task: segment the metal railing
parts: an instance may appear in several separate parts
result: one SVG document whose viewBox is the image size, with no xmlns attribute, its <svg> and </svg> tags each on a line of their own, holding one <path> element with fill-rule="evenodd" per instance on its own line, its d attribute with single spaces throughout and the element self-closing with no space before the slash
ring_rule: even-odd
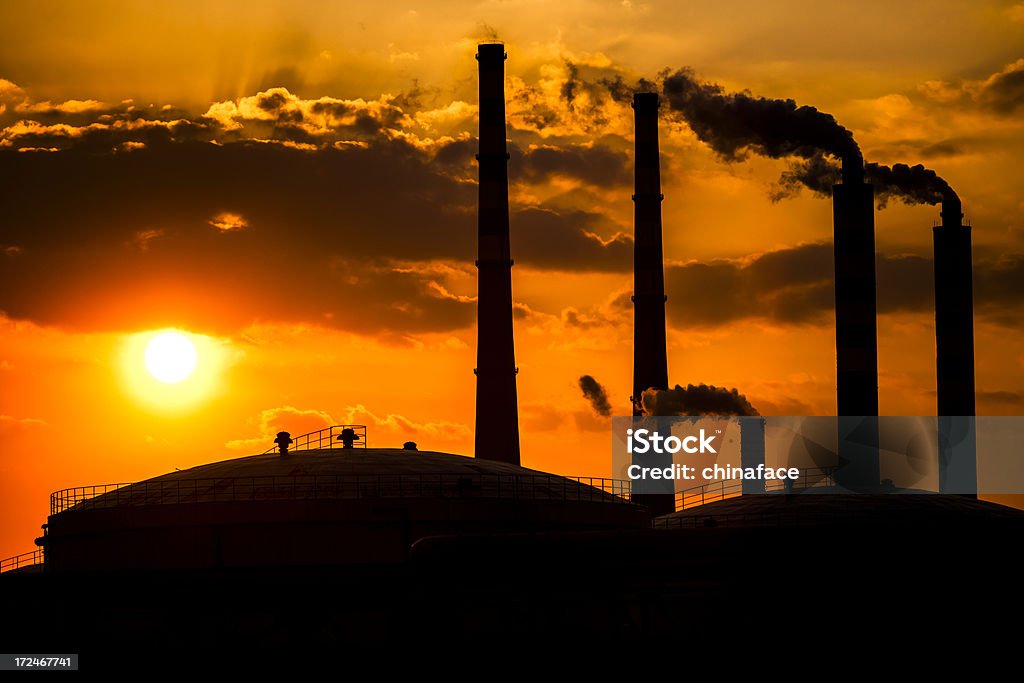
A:
<svg viewBox="0 0 1024 683">
<path fill-rule="evenodd" d="M 74 508 L 79 510 L 128 506 L 257 500 L 459 497 L 472 496 L 523 499 L 563 498 L 569 500 L 606 500 L 610 497 L 629 503 L 631 492 L 631 481 L 592 477 L 564 477 L 556 475 L 482 474 L 322 475 L 235 477 L 159 480 L 134 483 L 118 483 L 69 488 L 52 493 L 50 499 L 50 515 L 57 514 Z M 713 481 L 675 493 L 675 509 L 679 511 L 739 496 L 742 492 L 742 480 L 730 479 Z M 793 490 L 834 485 L 834 468 L 801 469 L 800 477 L 792 483 Z M 766 491 L 772 493 L 785 491 L 783 480 L 767 480 Z"/>
<path fill-rule="evenodd" d="M 675 497 L 675 510 L 679 511 L 735 497 L 742 496 L 743 480 L 735 479 L 717 480 L 676 492 Z M 835 467 L 827 468 L 809 468 L 800 470 L 800 476 L 795 480 L 765 480 L 766 493 L 785 492 L 790 485 L 793 491 L 817 487 L 830 487 L 835 485 L 834 477 Z"/>
<path fill-rule="evenodd" d="M 292 438 L 292 442 L 288 448 L 289 452 L 310 450 L 343 449 L 342 434 L 343 430 L 352 429 L 356 437 L 352 445 L 353 448 L 366 448 L 366 425 L 351 425 L 336 425 Z M 275 445 L 262 454 L 268 454 L 280 451 Z"/>
<path fill-rule="evenodd" d="M 169 504 L 250 501 L 300 500 L 329 500 L 375 498 L 491 498 L 525 500 L 560 500 L 629 503 L 629 482 L 604 478 L 578 477 L 573 478 L 554 475 L 465 474 L 332 475 L 273 476 L 158 480 L 129 484 L 112 484 L 65 489 L 51 494 L 50 515 L 67 511 Z"/>
<path fill-rule="evenodd" d="M 44 563 L 44 554 L 41 548 L 30 552 L 24 553 L 0 560 L 0 573 L 11 571 Z"/>
</svg>

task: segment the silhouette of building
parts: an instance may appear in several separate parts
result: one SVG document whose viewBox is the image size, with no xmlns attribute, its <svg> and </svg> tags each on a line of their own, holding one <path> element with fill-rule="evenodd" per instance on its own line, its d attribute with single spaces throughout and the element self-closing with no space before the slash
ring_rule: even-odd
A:
<svg viewBox="0 0 1024 683">
<path fill-rule="evenodd" d="M 870 418 L 878 415 L 878 379 L 876 283 L 874 228 L 874 187 L 864 181 L 863 161 L 859 158 L 843 158 L 842 183 L 833 186 L 834 234 L 834 267 L 837 367 L 837 413 L 840 432 L 846 440 L 839 453 L 838 484 L 852 490 L 870 490 L 879 486 L 878 423 Z"/>
<path fill-rule="evenodd" d="M 477 458 L 516 464 L 520 462 L 516 376 L 518 372 L 514 356 L 513 322 L 509 228 L 508 181 L 504 89 L 504 62 L 507 57 L 503 44 L 486 43 L 478 45 L 479 81 L 479 152 L 476 157 L 479 165 L 478 208 L 478 326 L 475 452 Z"/>
<path fill-rule="evenodd" d="M 510 464 L 436 452 L 380 448 L 347 448 L 341 446 L 267 453 L 203 465 L 116 488 L 86 487 L 54 493 L 44 542 L 47 572 L 58 574 L 71 572 L 375 565 L 402 563 L 417 539 L 436 535 L 642 528 L 650 518 L 644 510 L 600 488 L 601 480 L 575 480 Z"/>
</svg>

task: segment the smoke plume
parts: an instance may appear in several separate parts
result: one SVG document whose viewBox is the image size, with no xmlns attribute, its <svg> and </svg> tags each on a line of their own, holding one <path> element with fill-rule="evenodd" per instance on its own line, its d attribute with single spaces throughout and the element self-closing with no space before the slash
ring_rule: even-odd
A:
<svg viewBox="0 0 1024 683">
<path fill-rule="evenodd" d="M 669 390 L 645 389 L 642 395 L 642 408 L 645 415 L 652 416 L 666 416 L 685 415 L 689 416 L 712 415 L 755 416 L 760 414 L 738 390 L 704 384 L 696 385 L 691 384 L 684 388 L 679 385 Z"/>
<path fill-rule="evenodd" d="M 663 73 L 659 77 L 662 94 L 668 104 L 669 114 L 686 123 L 701 140 L 726 161 L 740 161 L 753 154 L 775 159 L 795 157 L 788 170 L 784 171 L 770 196 L 775 201 L 794 196 L 803 187 L 820 196 L 831 196 L 831 187 L 844 176 L 837 159 L 843 162 L 851 180 L 859 180 L 862 166 L 868 182 L 874 184 L 879 207 L 883 209 L 891 198 L 909 204 L 934 204 L 960 201 L 949 183 L 922 165 L 895 164 L 891 167 L 875 163 L 863 164 L 862 153 L 851 131 L 839 124 L 833 116 L 808 105 L 798 106 L 794 100 L 758 97 L 746 92 L 727 92 L 721 85 L 699 81 L 689 67 Z M 632 88 L 619 78 L 602 82 L 614 100 L 624 101 L 637 91 L 650 89 L 650 82 L 642 81 Z"/>
<path fill-rule="evenodd" d="M 770 194 L 771 201 L 776 202 L 796 196 L 802 188 L 807 188 L 815 195 L 827 198 L 831 196 L 832 186 L 840 181 L 841 175 L 841 169 L 839 165 L 819 152 L 809 158 L 792 162 L 789 168 L 781 174 L 777 183 Z"/>
<path fill-rule="evenodd" d="M 883 209 L 889 199 L 896 199 L 908 204 L 937 204 L 943 201 L 957 200 L 958 196 L 946 180 L 940 177 L 936 172 L 921 165 L 909 166 L 905 164 L 895 164 L 891 167 L 874 163 L 870 163 L 864 166 L 868 182 L 874 184 L 879 207 Z"/>
<path fill-rule="evenodd" d="M 732 161 L 743 160 L 750 152 L 773 159 L 794 156 L 810 159 L 820 152 L 852 162 L 861 162 L 861 153 L 851 131 L 838 124 L 834 117 L 811 106 L 797 106 L 796 101 L 756 97 L 747 92 L 727 93 L 721 85 L 697 81 L 691 69 L 685 68 L 663 76 L 662 90 L 671 112 L 684 120 L 699 138 L 725 159 Z"/>
<path fill-rule="evenodd" d="M 908 204 L 925 204 L 934 205 L 944 201 L 957 200 L 957 194 L 948 183 L 934 171 L 921 165 L 910 166 L 900 163 L 889 166 L 872 162 L 865 164 L 865 180 L 875 186 L 875 194 L 879 208 L 885 208 L 890 200 L 896 200 Z M 774 201 L 794 197 L 802 188 L 807 188 L 817 196 L 830 197 L 832 185 L 839 182 L 841 175 L 840 167 L 820 153 L 808 159 L 795 161 L 783 174 L 769 196 Z"/>
<path fill-rule="evenodd" d="M 584 396 L 590 403 L 595 412 L 601 416 L 607 417 L 611 415 L 612 409 L 606 390 L 596 379 L 589 375 L 584 375 L 579 378 L 579 386 L 582 391 Z"/>
</svg>

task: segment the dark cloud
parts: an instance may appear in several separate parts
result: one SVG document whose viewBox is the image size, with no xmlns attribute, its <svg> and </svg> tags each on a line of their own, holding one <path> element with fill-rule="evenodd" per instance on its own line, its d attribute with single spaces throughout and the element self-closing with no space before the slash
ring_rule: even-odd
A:
<svg viewBox="0 0 1024 683">
<path fill-rule="evenodd" d="M 579 386 L 584 396 L 591 405 L 595 413 L 604 417 L 609 417 L 612 413 L 612 409 L 606 389 L 595 379 L 589 375 L 584 375 L 579 378 Z"/>
<path fill-rule="evenodd" d="M 751 260 L 714 260 L 666 267 L 667 314 L 674 325 L 708 324 L 726 324 L 739 319 L 762 318 L 788 324 L 820 322 L 834 306 L 834 292 L 832 282 L 832 248 L 830 244 L 803 244 L 797 247 L 765 253 Z"/>
<path fill-rule="evenodd" d="M 553 178 L 560 177 L 575 179 L 594 186 L 605 187 L 619 186 L 628 187 L 632 179 L 632 163 L 630 155 L 623 151 L 599 144 L 532 145 L 524 148 L 512 143 L 507 146 L 510 157 L 509 174 L 511 183 L 539 184 L 550 182 Z M 461 170 L 463 174 L 475 174 L 476 139 L 466 138 L 443 142 L 434 152 L 434 160 L 443 165 Z"/>
<path fill-rule="evenodd" d="M 576 271 L 626 272 L 632 268 L 632 237 L 623 233 L 617 233 L 609 239 L 603 239 L 595 232 L 601 219 L 595 214 L 583 211 L 556 212 L 540 208 L 520 210 L 514 214 L 511 247 L 516 262 L 532 267 L 551 270 Z"/>
<path fill-rule="evenodd" d="M 650 388 L 642 392 L 642 407 L 645 415 L 658 416 L 691 416 L 712 415 L 755 416 L 760 414 L 736 388 L 730 389 L 703 384 L 696 385 L 690 384 L 684 388 L 677 384 L 674 389 L 662 390 Z"/>
<path fill-rule="evenodd" d="M 984 106 L 1000 114 L 1010 115 L 1016 113 L 1024 104 L 1024 59 L 1020 59 L 1008 65 L 1001 71 L 994 74 L 982 83 L 976 99 Z"/>
<path fill-rule="evenodd" d="M 831 243 L 811 243 L 761 254 L 751 259 L 722 259 L 667 266 L 666 271 L 667 313 L 672 324 L 679 327 L 695 325 L 721 325 L 740 320 L 760 319 L 782 324 L 829 324 L 834 314 L 833 252 Z M 1019 293 L 1024 290 L 1024 254 L 994 255 L 976 253 L 974 271 L 976 314 L 989 321 L 1010 326 L 1019 325 L 1024 317 L 1024 304 Z M 879 254 L 876 260 L 879 313 L 931 313 L 934 309 L 934 276 L 931 259 L 923 256 Z M 628 296 L 623 296 L 614 303 L 619 308 L 629 308 Z"/>
<path fill-rule="evenodd" d="M 979 401 L 986 401 L 996 403 L 1013 405 L 1017 406 L 1024 405 L 1024 394 L 1014 391 L 997 391 L 980 391 L 976 392 L 976 396 Z"/>
<path fill-rule="evenodd" d="M 607 187 L 618 185 L 625 186 L 631 182 L 632 161 L 626 152 L 614 150 L 603 146 L 568 145 L 559 147 L 553 146 L 534 146 L 524 150 L 516 149 L 512 157 L 513 170 L 518 171 L 517 175 L 529 183 L 544 183 L 557 175 L 581 180 L 592 185 Z M 516 161 L 521 161 L 522 165 L 516 169 Z"/>
<path fill-rule="evenodd" d="M 918 88 L 926 97 L 946 105 L 955 105 L 972 108 L 979 108 L 1000 116 L 1014 116 L 1024 105 L 1024 57 L 1008 64 L 1000 70 L 985 78 L 977 80 L 941 81 L 928 81 Z"/>
<path fill-rule="evenodd" d="M 441 261 L 469 264 L 475 256 L 476 184 L 437 162 L 434 149 L 413 137 L 394 134 L 406 115 L 386 99 L 374 102 L 328 100 L 300 101 L 285 89 L 275 89 L 212 109 L 199 118 L 142 117 L 131 107 L 97 109 L 104 118 L 85 125 L 20 119 L 0 130 L 0 246 L 0 311 L 11 317 L 90 328 L 175 324 L 227 331 L 258 321 L 308 321 L 366 333 L 447 330 L 468 326 L 474 319 L 474 300 L 449 294 L 443 274 L 399 264 Z M 519 265 L 547 270 L 622 271 L 629 268 L 631 242 L 597 213 L 536 208 L 512 210 L 513 255 Z M 538 177 L 577 173 L 597 182 L 616 177 L 621 158 L 606 150 L 581 147 L 561 153 L 542 151 L 532 172 Z M 472 151 L 461 145 L 452 149 L 471 157 Z"/>
</svg>

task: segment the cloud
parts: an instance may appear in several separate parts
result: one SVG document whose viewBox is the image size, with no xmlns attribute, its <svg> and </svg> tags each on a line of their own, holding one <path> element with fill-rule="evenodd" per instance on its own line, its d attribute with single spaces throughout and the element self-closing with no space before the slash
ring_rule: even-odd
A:
<svg viewBox="0 0 1024 683">
<path fill-rule="evenodd" d="M 62 120 L 73 114 L 58 111 L 50 122 L 19 118 L 0 130 L 0 159 L 9 180 L 0 186 L 5 215 L 0 234 L 6 260 L 0 274 L 0 310 L 14 318 L 87 329 L 120 329 L 169 324 L 230 333 L 258 321 L 309 322 L 367 334 L 448 331 L 469 326 L 474 319 L 473 299 L 450 295 L 450 275 L 410 270 L 398 264 L 412 262 L 470 264 L 475 256 L 476 178 L 454 173 L 450 163 L 473 159 L 470 137 L 433 139 L 416 120 L 418 96 L 382 96 L 375 100 L 303 99 L 280 87 L 251 96 L 213 104 L 203 117 L 190 118 L 175 109 L 118 105 L 86 123 Z M 512 206 L 513 255 L 519 265 L 540 270 L 623 272 L 629 268 L 632 240 L 607 217 L 589 210 L 559 208 L 539 204 Z M 518 166 L 523 182 L 544 183 L 556 175 L 594 184 L 626 182 L 624 155 L 601 147 L 575 144 L 564 147 L 526 147 Z M 5 97 L 12 102 L 27 101 L 21 90 L 8 83 Z M 436 162 L 447 153 L 450 164 Z"/>
<path fill-rule="evenodd" d="M 1014 391 L 992 390 L 994 391 L 977 391 L 977 400 L 987 402 L 1017 406 L 1024 405 L 1024 394 Z"/>
<path fill-rule="evenodd" d="M 209 220 L 209 224 L 214 227 L 223 232 L 242 229 L 248 227 L 248 221 L 241 215 L 237 213 L 227 212 L 220 212 Z"/>
<path fill-rule="evenodd" d="M 396 448 L 406 441 L 418 439 L 421 450 L 429 450 L 432 444 L 466 441 L 472 433 L 467 425 L 447 422 L 418 423 L 401 415 L 391 414 L 380 417 L 360 404 L 346 407 L 341 413 L 341 418 L 337 419 L 326 411 L 313 409 L 302 409 L 291 406 L 284 406 L 263 410 L 258 418 L 257 437 L 232 440 L 225 445 L 229 449 L 246 452 L 263 452 L 273 446 L 275 435 L 281 431 L 288 431 L 293 437 L 342 424 L 361 424 L 367 426 L 367 442 L 373 447 Z"/>
<path fill-rule="evenodd" d="M 8 415 L 0 414 L 0 434 L 27 431 L 47 427 L 48 423 L 44 420 L 39 418 L 20 418 Z"/>
<path fill-rule="evenodd" d="M 541 183 L 560 176 L 579 180 L 599 187 L 628 186 L 631 180 L 632 159 L 630 155 L 625 152 L 598 145 L 531 145 L 525 150 L 515 150 L 521 157 L 523 165 L 519 175 L 524 180 L 531 183 Z M 512 164 L 517 160 L 514 154 Z"/>
<path fill-rule="evenodd" d="M 809 243 L 767 252 L 743 259 L 718 259 L 666 266 L 667 314 L 672 325 L 682 327 L 696 325 L 725 325 L 736 321 L 757 319 L 786 325 L 829 324 L 834 314 L 833 249 L 830 243 Z M 1024 254 L 991 255 L 977 250 L 974 257 L 975 310 L 978 316 L 995 323 L 1014 326 L 1024 320 L 1024 302 L 1020 302 L 1019 293 L 1024 286 Z M 879 313 L 931 313 L 934 309 L 933 267 L 930 258 L 911 254 L 878 254 L 876 261 Z M 624 308 L 629 306 L 628 297 L 619 299 L 617 305 Z"/>
<path fill-rule="evenodd" d="M 283 431 L 289 432 L 293 438 L 300 435 L 320 430 L 337 424 L 328 413 L 318 410 L 302 409 L 291 406 L 282 406 L 261 411 L 258 423 L 258 435 L 252 438 L 231 440 L 225 444 L 228 449 L 247 452 L 262 452 L 274 446 L 274 439 L 277 433 Z"/>
<path fill-rule="evenodd" d="M 917 89 L 927 98 L 943 104 L 971 105 L 1001 116 L 1013 116 L 1024 106 L 1024 57 L 1009 64 L 985 78 L 976 80 L 944 81 L 927 81 Z"/>
<path fill-rule="evenodd" d="M 344 412 L 344 424 L 366 424 L 368 429 L 367 440 L 375 447 L 398 447 L 406 440 L 416 440 L 421 450 L 435 450 L 442 444 L 463 444 L 471 438 L 472 430 L 468 425 L 446 421 L 419 423 L 398 414 L 390 413 L 382 417 L 374 413 L 360 403 L 346 408 Z"/>
</svg>

